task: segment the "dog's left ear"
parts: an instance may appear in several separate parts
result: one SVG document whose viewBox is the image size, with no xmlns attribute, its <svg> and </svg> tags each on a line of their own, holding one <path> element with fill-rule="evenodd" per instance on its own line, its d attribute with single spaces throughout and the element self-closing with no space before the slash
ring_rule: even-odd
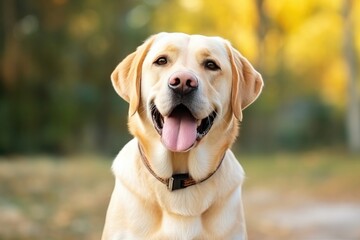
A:
<svg viewBox="0 0 360 240">
<path fill-rule="evenodd" d="M 147 53 L 154 39 L 154 35 L 147 40 L 143 44 L 137 48 L 137 50 L 126 57 L 115 69 L 111 75 L 111 80 L 114 88 L 118 94 L 125 100 L 129 103 L 129 116 L 133 115 L 138 109 L 140 102 L 140 88 L 141 82 L 142 66 Z"/>
<path fill-rule="evenodd" d="M 227 48 L 230 59 L 232 72 L 232 83 L 231 104 L 233 112 L 235 116 L 238 120 L 242 121 L 242 110 L 249 106 L 249 105 L 255 101 L 260 94 L 263 86 L 263 81 L 261 75 L 253 67 L 245 57 L 244 57 L 235 49 L 227 42 Z"/>
</svg>

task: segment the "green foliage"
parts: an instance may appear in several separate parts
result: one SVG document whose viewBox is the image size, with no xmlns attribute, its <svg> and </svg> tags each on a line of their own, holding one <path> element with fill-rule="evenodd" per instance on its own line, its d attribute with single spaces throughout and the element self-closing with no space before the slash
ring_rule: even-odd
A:
<svg viewBox="0 0 360 240">
<path fill-rule="evenodd" d="M 1 77 L 0 100 L 0 133 L 0 153 L 31 153 L 42 151 L 61 153 L 91 149 L 107 152 L 117 151 L 120 144 L 126 140 L 126 121 L 127 105 L 118 98 L 112 88 L 109 76 L 121 58 L 135 49 L 147 35 L 146 31 L 136 31 L 125 24 L 127 13 L 136 3 L 121 1 L 114 3 L 107 3 L 89 0 L 73 1 L 60 0 L 50 1 L 31 2 L 24 5 L 17 1 L 4 2 L 2 12 L 10 10 L 12 16 L 8 16 L 6 24 L 0 26 L 1 34 L 6 39 L 1 50 L 1 58 L 4 63 L 4 73 Z M 5 62 L 10 62 L 11 66 L 7 66 Z"/>
<path fill-rule="evenodd" d="M 45 152 L 66 153 L 91 150 L 114 154 L 129 138 L 126 125 L 127 104 L 118 97 L 112 88 L 109 76 L 117 64 L 151 34 L 161 31 L 181 31 L 211 35 L 220 35 L 230 40 L 255 66 L 263 75 L 265 82 L 264 92 L 254 106 L 246 109 L 240 137 L 235 149 L 248 150 L 300 149 L 344 144 L 344 114 L 346 102 L 346 73 L 341 51 L 343 21 L 341 15 L 342 0 L 318 1 L 305 0 L 300 6 L 297 1 L 252 1 L 178 0 L 166 1 L 162 0 L 110 1 L 81 0 L 21 1 L 4 1 L 0 6 L 3 21 L 0 25 L 0 62 L 1 66 L 0 85 L 0 154 Z M 360 9 L 359 4 L 355 1 L 352 13 L 355 23 Z M 354 33 L 357 40 L 359 36 L 359 27 L 355 24 Z M 355 41 L 357 52 L 359 41 Z"/>
</svg>

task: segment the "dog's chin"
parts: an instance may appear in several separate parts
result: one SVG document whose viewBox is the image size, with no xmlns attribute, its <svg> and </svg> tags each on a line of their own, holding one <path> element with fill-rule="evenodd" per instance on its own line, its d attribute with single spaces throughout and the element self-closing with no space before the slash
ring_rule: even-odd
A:
<svg viewBox="0 0 360 240">
<path fill-rule="evenodd" d="M 151 104 L 150 109 L 153 123 L 154 127 L 160 136 L 163 144 L 167 149 L 173 152 L 185 152 L 191 149 L 208 134 L 211 129 L 213 124 L 216 117 L 216 111 L 214 111 L 205 118 L 201 119 L 196 119 L 193 114 L 185 105 L 181 104 L 174 107 L 167 116 L 163 116 L 158 109 L 155 104 Z"/>
</svg>

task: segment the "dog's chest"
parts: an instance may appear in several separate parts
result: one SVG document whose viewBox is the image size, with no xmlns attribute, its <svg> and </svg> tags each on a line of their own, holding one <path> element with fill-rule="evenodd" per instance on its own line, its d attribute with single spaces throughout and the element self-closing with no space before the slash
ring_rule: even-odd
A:
<svg viewBox="0 0 360 240">
<path fill-rule="evenodd" d="M 178 214 L 165 210 L 161 207 L 157 208 L 160 212 L 156 214 L 159 218 L 158 224 L 155 226 L 150 218 L 148 224 L 153 228 L 148 232 L 148 236 L 152 235 L 147 239 L 233 239 L 234 235 L 240 234 L 244 234 L 242 227 L 238 227 L 238 231 L 233 232 L 234 227 L 243 224 L 242 220 L 242 216 L 239 215 L 240 211 L 239 199 L 235 196 L 230 197 L 222 203 L 214 203 L 201 213 L 192 215 L 188 212 L 182 214 Z M 191 209 L 189 205 L 187 209 Z M 234 239 L 242 239 L 241 237 Z"/>
<path fill-rule="evenodd" d="M 229 230 L 234 223 L 226 220 L 227 219 L 221 219 L 208 217 L 204 220 L 204 216 L 182 216 L 165 212 L 163 212 L 161 221 L 159 229 L 153 229 L 154 231 L 152 235 L 149 239 L 222 239 L 222 236 L 226 236 Z M 212 226 L 217 226 L 213 229 Z"/>
<path fill-rule="evenodd" d="M 243 173 L 237 161 L 225 159 L 219 172 L 206 182 L 180 190 L 169 192 L 166 187 L 146 171 L 136 155 L 132 158 L 119 157 L 113 167 L 117 179 L 112 201 L 114 206 L 110 211 L 109 222 L 114 222 L 114 230 L 119 237 L 114 239 L 243 239 L 245 231 L 242 213 L 241 194 L 241 184 L 243 177 Z"/>
<path fill-rule="evenodd" d="M 166 213 L 163 214 L 161 227 L 157 234 L 159 238 L 167 238 L 188 239 L 194 239 L 198 238 L 203 235 L 204 231 L 202 224 L 201 217 L 190 217 L 178 216 Z"/>
</svg>

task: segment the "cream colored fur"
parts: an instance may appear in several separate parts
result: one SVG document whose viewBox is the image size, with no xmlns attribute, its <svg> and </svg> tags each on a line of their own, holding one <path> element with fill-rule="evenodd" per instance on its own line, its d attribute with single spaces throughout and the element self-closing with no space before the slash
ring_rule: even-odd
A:
<svg viewBox="0 0 360 240">
<path fill-rule="evenodd" d="M 178 33 L 161 33 L 151 37 L 133 53 L 124 59 L 112 73 L 112 82 L 117 93 L 129 103 L 129 128 L 134 137 L 119 153 L 114 161 L 112 169 L 116 179 L 115 186 L 108 209 L 102 240 L 128 239 L 246 239 L 246 230 L 241 195 L 241 188 L 244 177 L 244 171 L 230 149 L 238 133 L 238 121 L 242 119 L 242 110 L 253 102 L 260 94 L 263 84 L 261 77 L 244 57 L 222 38 Z M 217 115 L 213 125 L 208 134 L 187 152 L 171 152 L 161 143 L 159 135 L 152 123 L 150 109 L 151 104 L 155 103 L 160 113 L 165 116 L 171 112 L 170 92 L 167 84 L 170 75 L 177 71 L 189 71 L 197 77 L 199 84 L 193 104 L 193 114 L 196 119 L 203 119 L 215 110 Z M 171 192 L 151 174 L 142 162 L 138 147 L 139 142 L 152 169 L 160 177 L 166 179 L 177 173 L 188 173 L 196 180 L 201 180 L 215 170 L 224 156 L 223 162 L 213 176 L 203 182 L 187 188 Z M 203 66 L 204 60 L 211 58 L 222 68 L 218 71 L 210 71 Z M 168 64 L 159 67 L 153 63 L 161 56 L 167 56 Z"/>
</svg>

